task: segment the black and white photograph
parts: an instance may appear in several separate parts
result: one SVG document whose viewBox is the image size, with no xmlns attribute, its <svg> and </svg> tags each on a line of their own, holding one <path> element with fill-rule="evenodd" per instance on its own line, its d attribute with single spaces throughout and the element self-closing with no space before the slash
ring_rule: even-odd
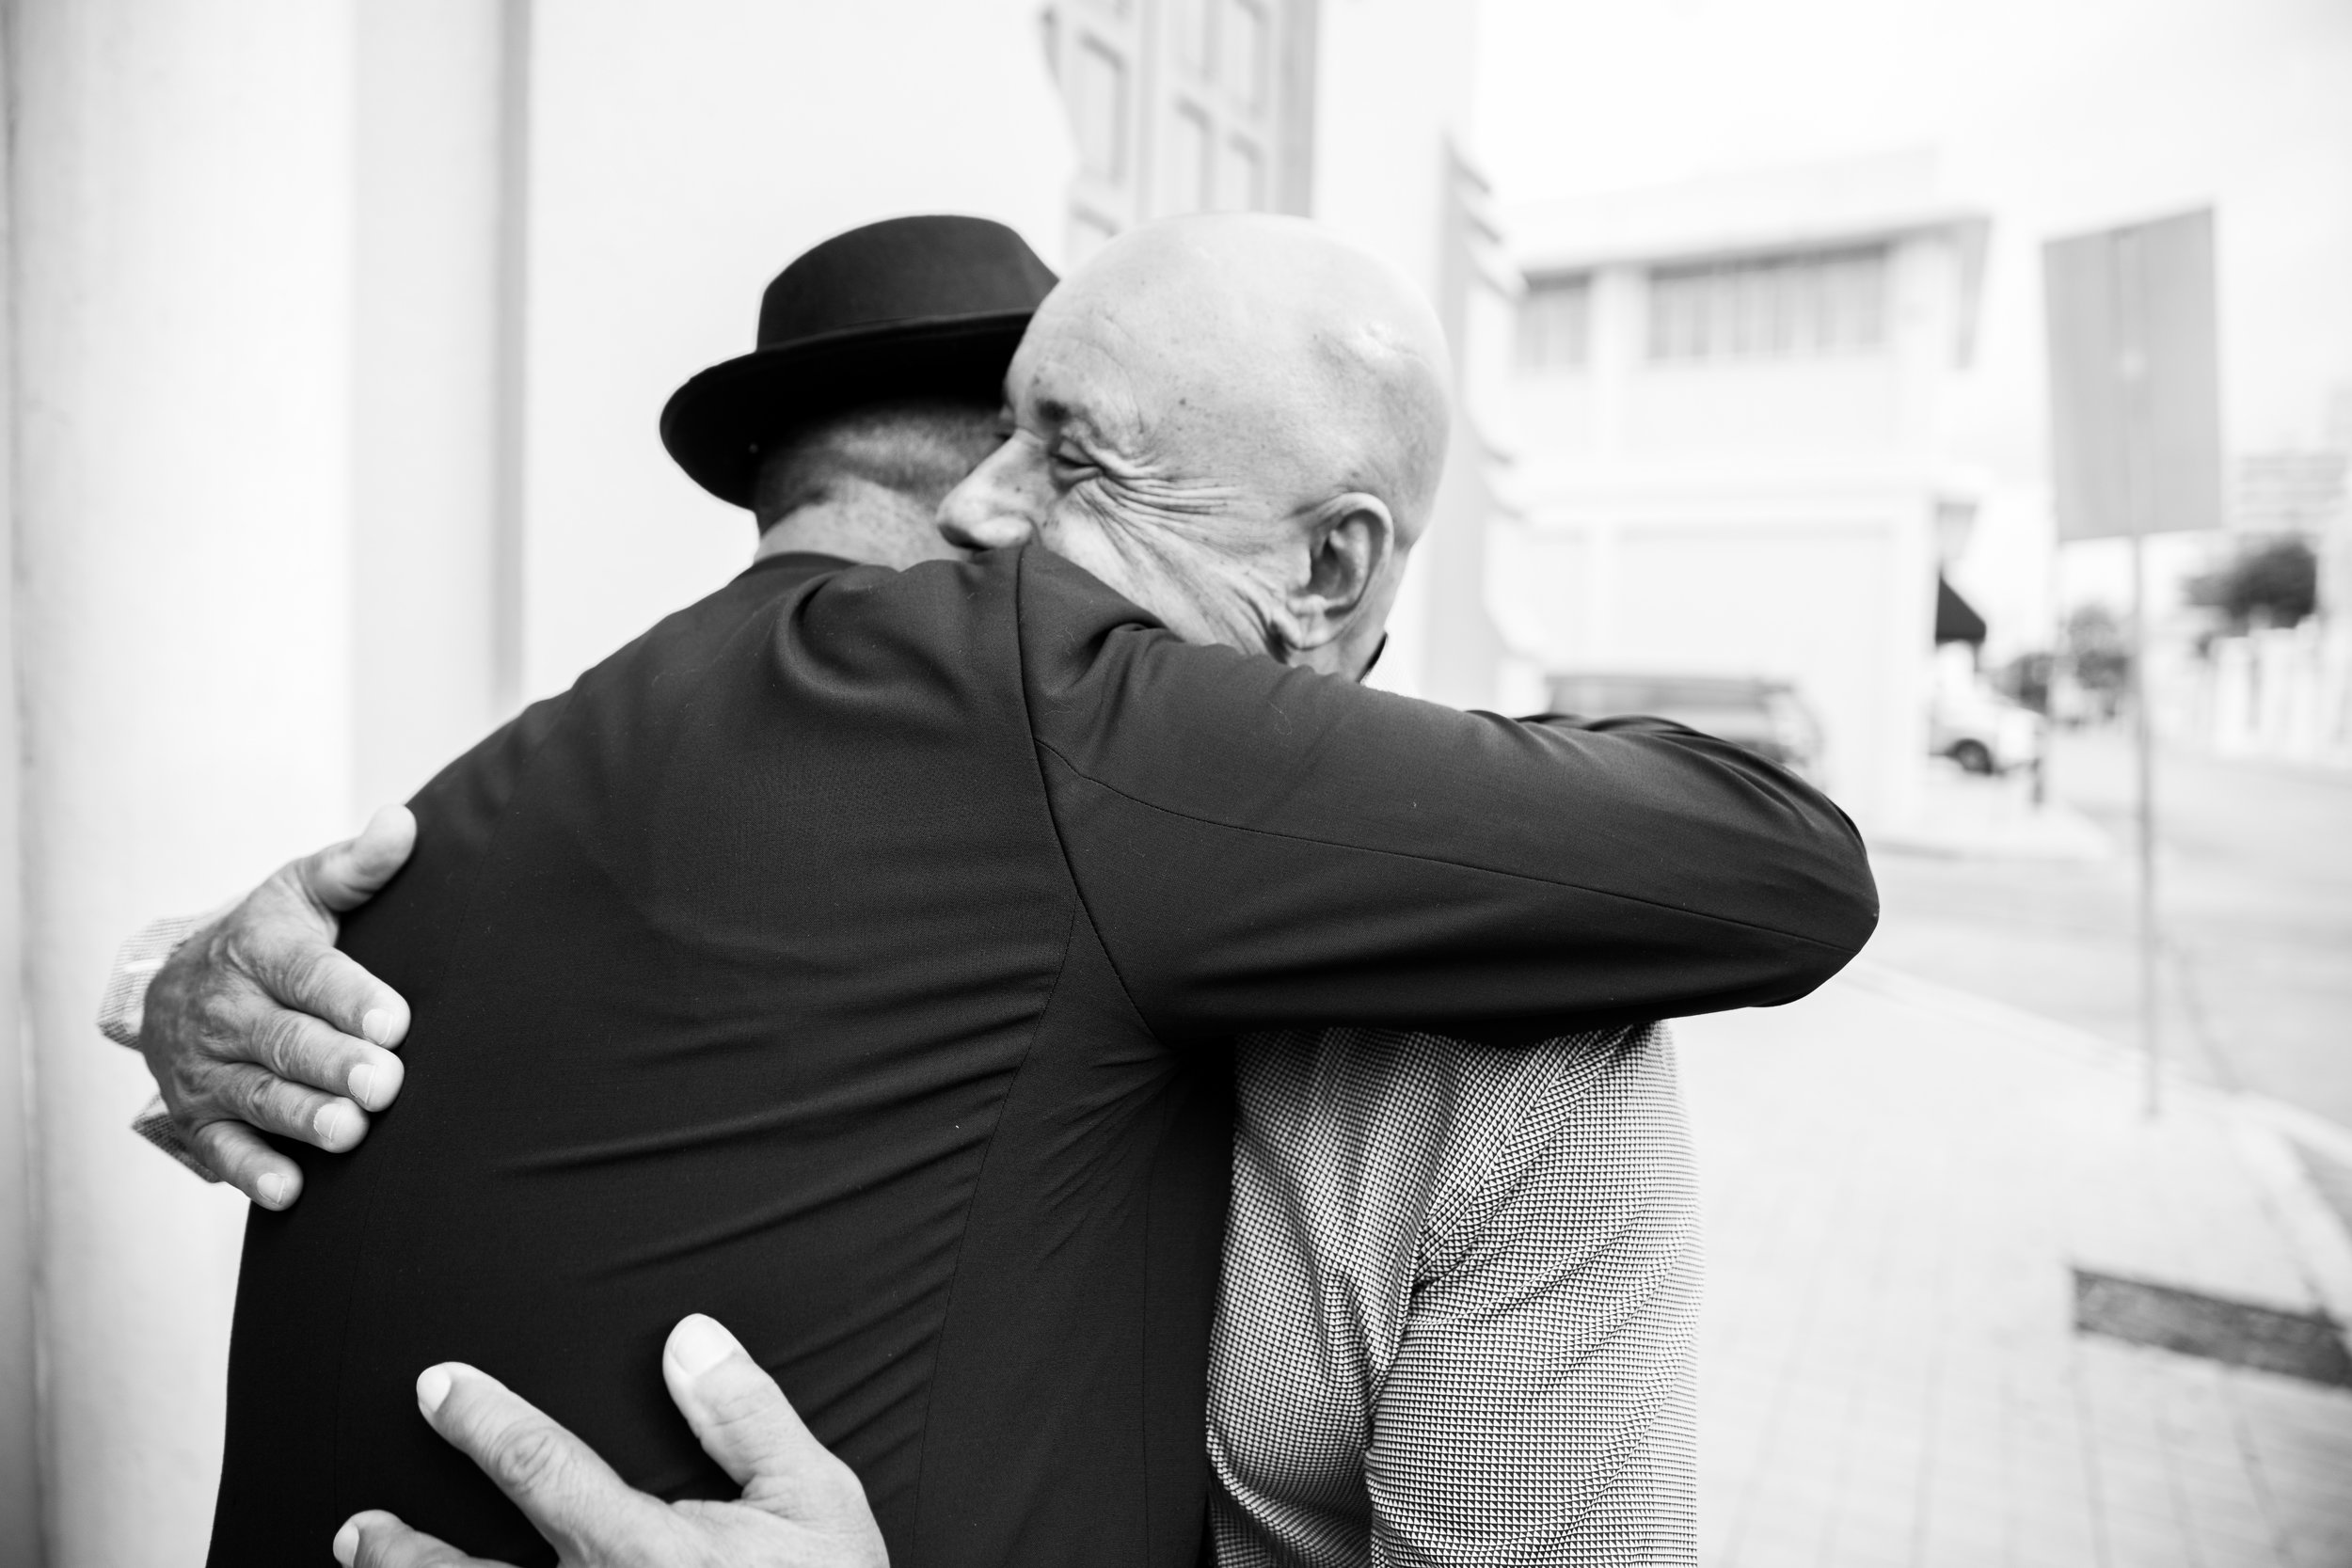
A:
<svg viewBox="0 0 2352 1568">
<path fill-rule="evenodd" d="M 2352 1568 L 2352 0 L 0 0 L 0 1568 Z"/>
</svg>

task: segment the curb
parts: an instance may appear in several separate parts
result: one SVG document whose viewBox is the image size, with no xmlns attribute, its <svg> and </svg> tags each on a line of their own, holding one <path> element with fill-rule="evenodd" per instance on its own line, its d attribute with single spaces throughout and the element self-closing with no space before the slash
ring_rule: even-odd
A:
<svg viewBox="0 0 2352 1568">
<path fill-rule="evenodd" d="M 2166 1112 L 2188 1106 L 2224 1121 L 2234 1148 L 2293 1252 L 2307 1286 L 2352 1351 L 2352 1233 L 2316 1188 L 2296 1151 L 2296 1145 L 2352 1166 L 2352 1131 L 2315 1114 L 2258 1094 L 2220 1090 L 2166 1064 L 2159 1067 L 2158 1078 Z M 2041 1045 L 2079 1064 L 2121 1076 L 2138 1078 L 2146 1069 L 2140 1053 L 2094 1034 L 1997 1001 L 1942 985 L 1870 960 L 1857 959 L 1841 978 L 1878 996 Z"/>
</svg>

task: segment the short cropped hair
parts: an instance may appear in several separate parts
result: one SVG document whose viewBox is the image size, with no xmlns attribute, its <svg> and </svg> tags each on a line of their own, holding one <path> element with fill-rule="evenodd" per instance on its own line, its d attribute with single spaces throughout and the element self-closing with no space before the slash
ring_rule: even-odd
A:
<svg viewBox="0 0 2352 1568">
<path fill-rule="evenodd" d="M 863 405 L 788 433 L 763 451 L 753 498 L 755 514 L 763 529 L 801 509 L 839 499 L 849 481 L 861 481 L 900 493 L 927 497 L 935 504 L 1001 439 L 996 408 L 962 399 L 900 399 Z"/>
</svg>

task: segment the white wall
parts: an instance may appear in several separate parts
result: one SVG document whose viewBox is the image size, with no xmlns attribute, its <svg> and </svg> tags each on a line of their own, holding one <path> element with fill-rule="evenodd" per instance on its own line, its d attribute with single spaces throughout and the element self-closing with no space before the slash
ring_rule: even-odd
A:
<svg viewBox="0 0 2352 1568">
<path fill-rule="evenodd" d="M 34 1563 L 40 1537 L 34 1200 L 29 1111 L 30 1064 L 22 1007 L 23 964 L 0 965 L 0 1563 Z M 18 955 L 22 935 L 20 896 L 19 769 L 11 765 L 0 777 L 0 953 Z M 0 532 L 0 581 L 14 582 L 14 379 L 0 382 L 0 507 L 9 514 L 9 525 Z M 13 203 L 8 199 L 9 171 L 0 164 L 0 364 L 13 365 Z M 0 689 L 16 692 L 15 610 L 12 593 L 0 597 Z M 19 757 L 16 703 L 0 707 L 0 756 Z M 0 30 L 0 72 L 13 71 L 12 41 Z"/>
<path fill-rule="evenodd" d="M 354 818 L 407 795 L 489 728 L 498 715 L 501 596 L 499 578 L 501 387 L 501 167 L 503 67 L 501 0 L 358 0 L 357 39 L 356 252 L 353 388 L 355 525 L 352 635 L 355 651 Z"/>
<path fill-rule="evenodd" d="M 1446 193 L 1448 145 L 1465 145 L 1470 117 L 1477 7 L 1471 0 L 1327 0 L 1318 8 L 1318 71 L 1311 207 L 1312 216 L 1400 266 L 1424 288 L 1458 340 L 1471 320 L 1450 258 Z M 1494 702 L 1492 683 L 1454 679 L 1462 653 L 1482 669 L 1495 663 L 1478 585 L 1483 578 L 1487 501 L 1479 477 L 1485 451 L 1470 417 L 1461 417 L 1436 518 L 1413 560 L 1390 623 L 1390 641 L 1371 684 L 1412 694 L 1481 705 Z"/>
<path fill-rule="evenodd" d="M 137 1058 L 101 1041 L 90 1022 L 114 944 L 154 912 L 202 906 L 345 824 L 349 792 L 353 6 L 334 0 L 22 0 L 11 8 L 17 424 L 17 630 L 21 696 L 27 1026 L 35 1058 L 46 1522 L 51 1563 L 112 1568 L 199 1560 L 214 1497 L 229 1306 L 245 1205 L 230 1192 L 199 1185 L 125 1130 L 151 1085 Z"/>
<path fill-rule="evenodd" d="M 658 413 L 672 391 L 700 368 L 751 349 L 761 290 L 792 256 L 833 232 L 883 216 L 941 210 L 1009 221 L 1052 263 L 1063 235 L 1070 138 L 1028 0 L 569 0 L 536 8 L 532 35 L 525 395 L 523 684 L 529 697 L 554 690 L 663 614 L 708 593 L 747 563 L 755 536 L 748 515 L 708 498 L 671 464 L 657 436 Z"/>
<path fill-rule="evenodd" d="M 1446 142 L 1466 139 L 1472 106 L 1476 4 L 1456 0 L 1324 0 L 1319 7 L 1311 211 L 1317 220 L 1402 266 L 1435 295 L 1440 285 L 1439 200 Z"/>
</svg>

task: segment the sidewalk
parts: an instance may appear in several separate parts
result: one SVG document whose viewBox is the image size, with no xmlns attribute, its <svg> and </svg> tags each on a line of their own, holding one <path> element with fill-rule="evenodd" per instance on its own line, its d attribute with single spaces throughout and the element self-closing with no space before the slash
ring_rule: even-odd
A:
<svg viewBox="0 0 2352 1568">
<path fill-rule="evenodd" d="M 1708 1206 L 1709 1291 L 1701 1349 L 1701 1561 L 1712 1568 L 1833 1565 L 2340 1568 L 2352 1562 L 2352 1390 L 2074 1333 L 2074 1266 L 2243 1301 L 2352 1318 L 2352 1248 L 2269 1118 L 2195 1084 L 2169 1081 L 2165 1117 L 2146 1120 L 2137 1060 L 2099 1039 L 1865 963 L 1804 1004 L 1678 1023 Z"/>
<path fill-rule="evenodd" d="M 1953 766 L 1938 762 L 1927 774 L 1916 814 L 1905 822 L 1880 825 L 1865 832 L 1875 853 L 2095 863 L 2114 858 L 2119 848 L 2106 831 L 2075 807 L 2053 798 L 2035 804 L 2031 776 L 2021 772 L 1998 779 L 1966 775 Z"/>
</svg>

